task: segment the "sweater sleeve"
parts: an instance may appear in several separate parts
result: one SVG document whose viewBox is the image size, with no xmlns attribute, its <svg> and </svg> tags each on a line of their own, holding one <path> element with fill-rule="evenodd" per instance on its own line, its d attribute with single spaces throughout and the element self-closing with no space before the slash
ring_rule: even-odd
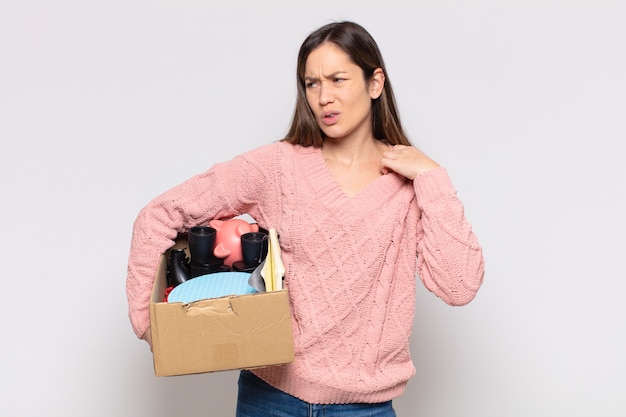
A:
<svg viewBox="0 0 626 417">
<path fill-rule="evenodd" d="M 270 176 L 276 171 L 274 166 L 276 158 L 273 146 L 266 146 L 239 156 L 227 162 L 216 164 L 207 171 L 191 178 L 150 201 L 139 213 L 134 223 L 128 262 L 126 288 L 131 325 L 137 336 L 141 337 L 149 326 L 149 305 L 154 279 L 160 256 L 173 245 L 179 233 L 183 233 L 192 227 L 206 224 L 213 219 L 231 218 L 246 212 L 258 221 L 264 214 L 260 209 L 265 206 L 273 207 L 277 206 L 267 201 L 276 193 L 270 192 L 276 181 Z M 264 165 L 258 163 L 259 159 L 264 161 Z M 261 204 L 264 199 L 267 204 Z"/>
<path fill-rule="evenodd" d="M 448 304 L 458 306 L 467 304 L 473 299 L 482 283 L 484 274 L 484 258 L 478 240 L 464 214 L 464 208 L 456 193 L 445 168 L 441 167 L 426 172 L 416 178 L 414 182 L 418 205 L 422 211 L 418 224 L 418 273 L 427 288 Z"/>
</svg>

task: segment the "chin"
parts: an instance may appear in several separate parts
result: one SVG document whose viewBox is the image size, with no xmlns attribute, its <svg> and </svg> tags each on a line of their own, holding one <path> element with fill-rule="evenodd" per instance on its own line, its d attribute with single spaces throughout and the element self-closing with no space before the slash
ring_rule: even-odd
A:
<svg viewBox="0 0 626 417">
<path fill-rule="evenodd" d="M 323 134 L 324 139 L 332 139 L 337 140 L 341 139 L 346 136 L 346 132 L 338 132 L 337 130 L 329 129 L 326 126 L 325 129 L 321 129 Z"/>
</svg>

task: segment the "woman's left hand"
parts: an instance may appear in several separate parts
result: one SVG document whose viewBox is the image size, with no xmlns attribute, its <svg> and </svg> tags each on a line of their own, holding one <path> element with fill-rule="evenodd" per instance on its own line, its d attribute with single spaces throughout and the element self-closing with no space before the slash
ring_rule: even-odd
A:
<svg viewBox="0 0 626 417">
<path fill-rule="evenodd" d="M 403 145 L 395 145 L 383 153 L 382 164 L 384 173 L 393 171 L 411 180 L 415 179 L 418 175 L 431 169 L 441 166 L 415 147 Z"/>
</svg>

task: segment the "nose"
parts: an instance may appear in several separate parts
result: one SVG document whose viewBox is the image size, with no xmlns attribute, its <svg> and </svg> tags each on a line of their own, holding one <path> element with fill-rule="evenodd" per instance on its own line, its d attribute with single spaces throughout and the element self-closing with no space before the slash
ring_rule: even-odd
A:
<svg viewBox="0 0 626 417">
<path fill-rule="evenodd" d="M 333 95 L 331 86 L 327 85 L 324 85 L 324 83 L 320 86 L 319 99 L 320 105 L 324 106 L 334 101 L 334 95 Z"/>
</svg>

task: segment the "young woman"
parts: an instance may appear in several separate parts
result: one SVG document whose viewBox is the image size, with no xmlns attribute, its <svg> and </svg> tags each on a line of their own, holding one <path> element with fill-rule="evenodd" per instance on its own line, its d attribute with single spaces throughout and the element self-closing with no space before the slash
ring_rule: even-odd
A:
<svg viewBox="0 0 626 417">
<path fill-rule="evenodd" d="M 289 292 L 294 336 L 295 361 L 290 364 L 240 372 L 237 416 L 307 416 L 316 411 L 326 416 L 394 416 L 391 400 L 402 394 L 410 377 L 416 373 L 409 354 L 409 338 L 413 323 L 416 272 L 427 288 L 449 305 L 464 305 L 473 299 L 483 280 L 483 254 L 446 171 L 409 142 L 401 126 L 391 85 L 377 44 L 364 28 L 352 22 L 329 23 L 310 34 L 300 47 L 297 66 L 297 100 L 291 127 L 285 139 L 247 152 L 227 162 L 219 163 L 151 201 L 140 213 L 134 225 L 127 280 L 130 319 L 136 334 L 150 343 L 149 296 L 159 256 L 171 246 L 178 233 L 216 218 L 230 218 L 247 212 L 263 228 L 277 227 L 285 268 L 285 285 Z"/>
</svg>

